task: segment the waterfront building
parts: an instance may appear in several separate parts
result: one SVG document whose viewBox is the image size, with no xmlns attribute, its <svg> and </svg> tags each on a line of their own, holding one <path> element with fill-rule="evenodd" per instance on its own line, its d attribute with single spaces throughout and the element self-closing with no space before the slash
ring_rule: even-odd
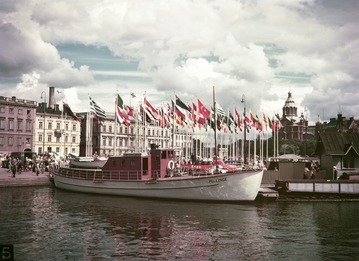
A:
<svg viewBox="0 0 359 261">
<path fill-rule="evenodd" d="M 47 96 L 45 91 L 43 93 L 44 102 L 40 103 L 36 110 L 35 136 L 34 137 L 34 151 L 40 154 L 48 152 L 55 152 L 61 155 L 67 155 L 70 153 L 77 155 L 79 154 L 81 129 L 80 122 L 69 115 L 60 110 L 59 105 L 55 101 L 55 87 L 49 87 L 49 95 Z M 48 104 L 45 96 L 49 97 Z"/>
<path fill-rule="evenodd" d="M 326 178 L 331 179 L 335 179 L 340 178 L 344 172 L 352 172 L 356 171 L 359 167 L 359 132 L 339 132 L 334 129 L 322 130 L 318 135 L 316 150 L 316 154 L 320 158 L 321 169 L 324 169 L 326 172 Z"/>
<path fill-rule="evenodd" d="M 2 153 L 19 152 L 27 150 L 28 151 L 32 151 L 34 147 L 34 126 L 36 115 L 36 111 L 37 103 L 38 102 L 24 99 L 19 99 L 15 97 L 8 97 L 0 96 L 0 152 Z"/>
<path fill-rule="evenodd" d="M 144 152 L 149 150 L 152 144 L 162 148 L 168 148 L 172 147 L 178 151 L 181 151 L 180 155 L 189 157 L 191 149 L 192 139 L 192 130 L 187 130 L 189 129 L 176 126 L 175 135 L 173 135 L 173 128 L 163 128 L 153 123 L 144 125 L 133 120 L 129 126 L 115 122 L 115 113 L 110 113 L 106 112 L 106 119 L 101 125 L 89 112 L 82 112 L 77 115 L 82 118 L 81 131 L 80 154 L 82 156 L 89 156 L 95 154 L 95 153 L 102 156 L 109 155 L 123 155 L 124 153 L 137 152 Z"/>
</svg>

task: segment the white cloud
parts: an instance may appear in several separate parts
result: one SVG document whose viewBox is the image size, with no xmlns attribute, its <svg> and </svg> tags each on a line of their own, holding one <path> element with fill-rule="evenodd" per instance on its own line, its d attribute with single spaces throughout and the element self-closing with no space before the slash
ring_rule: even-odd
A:
<svg viewBox="0 0 359 261">
<path fill-rule="evenodd" d="M 267 104 L 281 108 L 284 104 L 282 97 L 291 89 L 294 97 L 302 97 L 298 101 L 302 107 L 308 109 L 313 120 L 319 109 L 318 102 L 327 100 L 330 114 L 336 113 L 335 105 L 345 103 L 344 97 L 351 101 L 358 84 L 358 62 L 355 56 L 359 49 L 358 17 L 355 11 L 358 2 L 349 0 L 342 4 L 331 1 L 302 0 L 248 1 L 227 0 L 225 6 L 220 0 L 210 1 L 203 0 L 195 1 L 178 0 L 174 1 L 151 0 L 111 1 L 79 0 L 48 1 L 42 0 L 21 1 L 6 1 L 0 8 L 0 39 L 2 47 L 0 51 L 0 78 L 30 76 L 34 71 L 40 76 L 36 83 L 25 77 L 19 86 L 30 89 L 32 85 L 37 84 L 36 90 L 50 85 L 76 89 L 78 94 L 75 104 L 87 104 L 85 92 L 93 92 L 103 101 L 115 92 L 116 81 L 101 82 L 97 77 L 137 77 L 137 82 L 123 80 L 126 87 L 149 93 L 156 93 L 156 97 L 170 97 L 175 90 L 189 100 L 199 95 L 209 102 L 212 86 L 216 86 L 217 96 L 223 104 L 240 104 L 241 96 L 245 94 L 247 105 L 257 110 Z M 139 63 L 137 72 L 117 71 L 113 69 L 92 68 L 87 64 L 79 64 L 68 57 L 60 57 L 56 44 L 73 43 L 107 47 L 117 57 L 136 59 Z M 342 107 L 345 113 L 359 114 L 352 109 L 357 107 Z M 299 79 L 294 78 L 306 74 L 309 80 Z M 269 52 L 263 48 L 268 45 L 274 46 Z M 104 94 L 97 92 L 105 88 L 110 92 Z M 141 78 L 146 81 L 141 85 Z"/>
</svg>

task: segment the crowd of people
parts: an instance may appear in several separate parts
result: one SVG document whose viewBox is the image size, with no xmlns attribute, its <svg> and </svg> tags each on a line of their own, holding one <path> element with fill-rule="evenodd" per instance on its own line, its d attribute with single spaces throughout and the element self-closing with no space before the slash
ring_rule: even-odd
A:
<svg viewBox="0 0 359 261">
<path fill-rule="evenodd" d="M 54 155 L 47 154 L 43 154 L 35 156 L 32 158 L 27 157 L 23 158 L 10 155 L 12 154 L 3 155 L 3 160 L 7 162 L 7 166 L 8 170 L 14 178 L 18 174 L 20 174 L 25 171 L 31 171 L 37 175 L 42 174 L 46 172 L 52 172 L 54 168 L 65 165 L 68 160 L 67 157 L 63 158 L 58 157 L 57 159 Z"/>
</svg>

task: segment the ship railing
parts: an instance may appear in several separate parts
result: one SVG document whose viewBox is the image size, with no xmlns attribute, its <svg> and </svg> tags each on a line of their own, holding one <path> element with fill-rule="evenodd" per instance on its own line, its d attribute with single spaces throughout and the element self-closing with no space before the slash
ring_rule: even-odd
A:
<svg viewBox="0 0 359 261">
<path fill-rule="evenodd" d="M 143 176 L 148 176 L 148 171 L 131 171 L 133 170 L 125 171 L 126 170 L 120 171 L 105 171 L 97 170 L 75 169 L 71 169 L 63 168 L 56 173 L 59 175 L 75 179 L 87 180 L 100 181 L 128 181 L 141 180 Z"/>
</svg>

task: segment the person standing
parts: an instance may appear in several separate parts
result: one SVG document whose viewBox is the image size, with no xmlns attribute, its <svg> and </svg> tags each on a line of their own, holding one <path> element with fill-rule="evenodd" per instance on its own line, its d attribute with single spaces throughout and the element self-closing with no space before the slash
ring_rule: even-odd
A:
<svg viewBox="0 0 359 261">
<path fill-rule="evenodd" d="M 18 165 L 17 160 L 16 158 L 11 158 L 10 162 L 11 166 L 10 168 L 11 168 L 12 177 L 15 177 L 16 176 L 17 168 L 17 163 Z"/>
</svg>

